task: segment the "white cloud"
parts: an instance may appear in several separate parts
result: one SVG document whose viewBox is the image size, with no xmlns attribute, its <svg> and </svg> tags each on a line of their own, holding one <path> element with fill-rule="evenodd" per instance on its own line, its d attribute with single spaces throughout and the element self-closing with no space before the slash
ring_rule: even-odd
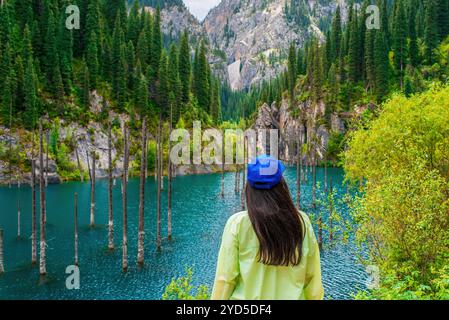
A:
<svg viewBox="0 0 449 320">
<path fill-rule="evenodd" d="M 196 16 L 199 20 L 203 20 L 211 9 L 219 4 L 221 0 L 183 0 L 186 6 L 188 7 L 192 14 Z"/>
</svg>

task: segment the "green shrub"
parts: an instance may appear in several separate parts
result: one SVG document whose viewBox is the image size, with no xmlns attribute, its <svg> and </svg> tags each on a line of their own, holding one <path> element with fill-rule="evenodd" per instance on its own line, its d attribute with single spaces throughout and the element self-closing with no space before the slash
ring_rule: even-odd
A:
<svg viewBox="0 0 449 320">
<path fill-rule="evenodd" d="M 186 268 L 186 275 L 181 277 L 172 279 L 171 283 L 167 286 L 164 293 L 162 297 L 163 300 L 208 300 L 210 296 L 207 286 L 201 285 L 195 289 L 192 284 L 193 276 L 193 272 L 192 268 Z"/>
</svg>

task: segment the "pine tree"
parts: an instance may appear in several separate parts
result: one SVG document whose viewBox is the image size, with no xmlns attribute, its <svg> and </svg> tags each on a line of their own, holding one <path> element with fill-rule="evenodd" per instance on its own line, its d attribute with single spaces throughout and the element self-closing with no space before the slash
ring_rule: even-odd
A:
<svg viewBox="0 0 449 320">
<path fill-rule="evenodd" d="M 149 80 L 156 82 L 162 53 L 162 40 L 161 23 L 160 8 L 158 8 L 155 15 L 153 23 L 152 34 L 151 55 L 150 60 L 151 58 L 151 67 L 154 72 L 153 77 L 154 78 Z"/>
<path fill-rule="evenodd" d="M 169 55 L 168 64 L 168 71 L 167 69 L 168 77 L 168 89 L 171 94 L 169 98 L 170 98 L 170 103 L 173 109 L 173 113 L 174 121 L 178 122 L 177 121 L 179 116 L 179 105 L 181 101 L 182 96 L 181 95 L 182 85 L 181 87 L 180 77 L 178 69 L 179 63 L 178 51 L 176 45 L 172 44 Z"/>
<path fill-rule="evenodd" d="M 375 32 L 372 30 L 367 29 L 366 31 L 365 52 L 365 57 L 366 79 L 366 87 L 369 89 L 373 88 L 375 81 L 375 72 L 374 49 L 374 40 Z"/>
<path fill-rule="evenodd" d="M 407 36 L 406 19 L 403 2 L 402 0 L 398 0 L 395 14 L 394 18 L 393 37 L 393 42 L 394 62 L 397 73 L 400 79 L 401 89 L 403 86 L 403 80 L 408 53 L 407 52 Z"/>
<path fill-rule="evenodd" d="M 133 43 L 134 47 L 138 46 L 137 45 L 137 42 L 141 31 L 141 27 L 139 13 L 139 2 L 138 0 L 134 0 L 134 1 L 131 7 L 128 20 L 127 33 L 127 39 Z"/>
<path fill-rule="evenodd" d="M 118 104 L 118 108 L 123 111 L 125 109 L 125 105 L 127 97 L 127 92 L 126 88 L 127 84 L 126 63 L 126 57 L 125 53 L 126 51 L 126 47 L 123 43 L 120 48 L 119 62 L 118 64 L 116 84 L 117 85 L 115 93 L 115 96 Z"/>
<path fill-rule="evenodd" d="M 333 61 L 340 57 L 341 43 L 342 33 L 341 12 L 340 6 L 338 6 L 336 11 L 332 25 L 332 32 L 331 36 L 332 42 L 332 54 L 331 56 Z"/>
<path fill-rule="evenodd" d="M 375 89 L 376 95 L 378 102 L 383 101 L 388 93 L 389 83 L 389 63 L 387 46 L 386 41 L 386 37 L 382 30 L 377 30 L 379 31 L 375 31 L 374 52 L 375 74 L 376 79 L 375 84 Z"/>
<path fill-rule="evenodd" d="M 434 63 L 435 59 L 435 48 L 437 47 L 439 34 L 438 33 L 438 15 L 436 3 L 436 0 L 428 0 L 426 2 L 425 25 L 424 44 L 425 42 L 425 62 L 430 65 Z"/>
<path fill-rule="evenodd" d="M 389 17 L 387 4 L 387 0 L 378 0 L 378 7 L 380 8 L 381 22 L 381 30 L 384 34 L 385 40 L 387 47 L 388 52 L 390 49 L 391 38 L 389 24 Z"/>
<path fill-rule="evenodd" d="M 183 103 L 187 103 L 189 100 L 190 91 L 191 73 L 191 62 L 189 42 L 188 35 L 187 31 L 185 31 L 182 36 L 180 49 L 179 56 L 179 76 L 181 84 L 181 99 Z"/>
<path fill-rule="evenodd" d="M 210 82 L 209 84 L 210 74 L 209 65 L 206 56 L 206 50 L 204 41 L 202 41 L 199 49 L 195 57 L 194 79 L 195 89 L 195 94 L 199 105 L 203 110 L 208 111 L 210 104 Z"/>
<path fill-rule="evenodd" d="M 149 108 L 148 107 L 149 103 L 148 96 L 148 83 L 145 77 L 141 74 L 139 76 L 138 87 L 136 97 L 136 104 L 137 110 L 140 115 L 148 115 Z"/>
<path fill-rule="evenodd" d="M 167 56 L 165 52 L 166 51 L 162 51 L 158 73 L 159 80 L 157 90 L 157 102 L 164 118 L 169 112 L 169 82 L 167 68 Z"/>
<path fill-rule="evenodd" d="M 296 82 L 297 71 L 296 70 L 297 65 L 296 58 L 296 49 L 294 45 L 295 44 L 291 44 L 289 51 L 288 62 L 288 66 L 289 86 L 289 93 L 290 101 L 293 102 L 294 98 L 294 93 Z"/>
<path fill-rule="evenodd" d="M 90 37 L 88 44 L 86 56 L 86 60 L 87 66 L 89 70 L 90 76 L 90 88 L 93 89 L 97 88 L 97 82 L 99 74 L 98 52 L 97 45 L 97 39 L 96 34 L 95 32 L 91 32 Z"/>
<path fill-rule="evenodd" d="M 29 57 L 27 64 L 25 75 L 24 83 L 24 87 L 26 88 L 25 92 L 24 101 L 24 109 L 25 107 L 24 120 L 25 126 L 30 129 L 34 129 L 36 126 L 38 116 L 37 103 L 37 90 L 36 86 L 37 84 L 37 80 L 34 68 L 32 57 Z"/>
<path fill-rule="evenodd" d="M 108 0 L 104 1 L 104 15 L 106 20 L 109 24 L 109 27 L 111 31 L 116 25 L 114 22 L 118 14 L 120 17 L 120 25 L 122 30 L 126 29 L 126 19 L 127 15 L 126 2 L 125 0 Z"/>
<path fill-rule="evenodd" d="M 409 61 L 411 66 L 416 67 L 420 63 L 419 56 L 419 52 L 417 32 L 417 20 L 416 7 L 413 3 L 410 6 L 410 12 L 409 17 L 410 21 L 409 30 L 409 39 L 410 37 L 408 53 L 409 55 Z"/>
<path fill-rule="evenodd" d="M 445 39 L 445 37 L 449 35 L 449 0 L 437 0 L 438 20 L 439 37 L 440 41 L 444 39 Z"/>
<path fill-rule="evenodd" d="M 357 17 L 353 16 L 351 23 L 352 24 L 348 27 L 349 33 L 348 58 L 348 78 L 350 82 L 354 84 L 358 81 L 360 75 L 359 64 L 359 59 L 360 55 L 359 50 L 359 39 L 358 26 L 358 22 Z M 356 15 L 356 13 L 353 14 Z"/>
<path fill-rule="evenodd" d="M 89 70 L 86 64 L 85 63 L 83 68 L 82 83 L 82 87 L 81 102 L 83 106 L 87 109 L 90 107 L 90 77 Z"/>
</svg>

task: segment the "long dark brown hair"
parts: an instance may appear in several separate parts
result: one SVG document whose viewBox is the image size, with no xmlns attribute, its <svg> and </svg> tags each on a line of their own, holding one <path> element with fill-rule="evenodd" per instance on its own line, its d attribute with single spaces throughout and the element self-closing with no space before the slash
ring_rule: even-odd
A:
<svg viewBox="0 0 449 320">
<path fill-rule="evenodd" d="M 304 221 L 292 201 L 288 187 L 284 179 L 277 186 L 270 190 L 259 190 L 254 188 L 247 184 L 246 189 L 246 199 L 249 217 L 260 244 L 259 255 L 259 262 L 266 265 L 281 266 L 296 266 L 300 264 L 302 257 L 302 247 L 305 235 Z"/>
</svg>

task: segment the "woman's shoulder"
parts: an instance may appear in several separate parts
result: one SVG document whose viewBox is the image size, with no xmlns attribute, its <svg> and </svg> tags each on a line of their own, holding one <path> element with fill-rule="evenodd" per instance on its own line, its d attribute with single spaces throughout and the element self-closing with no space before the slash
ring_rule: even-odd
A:
<svg viewBox="0 0 449 320">
<path fill-rule="evenodd" d="M 309 217 L 305 212 L 301 211 L 299 211 L 301 216 L 306 224 L 311 225 L 311 222 Z"/>
<path fill-rule="evenodd" d="M 227 223 L 228 225 L 231 224 L 236 225 L 249 220 L 249 216 L 247 211 L 242 211 L 233 215 L 228 219 Z"/>
</svg>

